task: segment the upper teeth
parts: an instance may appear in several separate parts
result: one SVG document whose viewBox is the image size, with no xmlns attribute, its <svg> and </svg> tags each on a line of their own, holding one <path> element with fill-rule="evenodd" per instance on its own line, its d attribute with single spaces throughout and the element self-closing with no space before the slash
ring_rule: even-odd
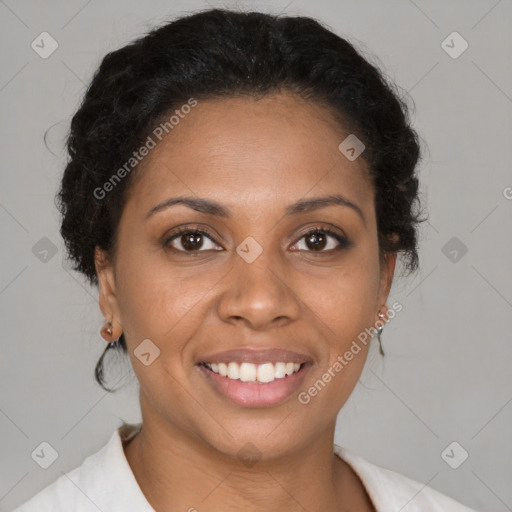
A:
<svg viewBox="0 0 512 512">
<path fill-rule="evenodd" d="M 257 365 L 252 363 L 244 362 L 240 364 L 236 362 L 230 362 L 228 363 L 205 363 L 206 366 L 214 372 L 234 380 L 239 379 L 244 382 L 254 382 L 267 383 L 294 373 L 298 371 L 301 365 L 298 363 L 288 362 L 290 363 L 278 362 L 274 364 L 269 362 Z"/>
</svg>

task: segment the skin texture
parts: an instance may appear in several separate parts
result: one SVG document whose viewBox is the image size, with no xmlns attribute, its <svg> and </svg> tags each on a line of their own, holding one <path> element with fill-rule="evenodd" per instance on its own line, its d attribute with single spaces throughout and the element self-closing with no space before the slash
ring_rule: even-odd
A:
<svg viewBox="0 0 512 512">
<path fill-rule="evenodd" d="M 337 148 L 347 134 L 324 108 L 286 92 L 258 99 L 242 98 L 201 101 L 142 162 L 119 223 L 117 253 L 111 256 L 96 248 L 96 267 L 99 279 L 101 311 L 114 325 L 114 340 L 124 331 L 133 367 L 139 382 L 143 429 L 124 450 L 144 495 L 156 510 L 276 510 L 364 511 L 373 509 L 361 482 L 348 465 L 332 454 L 336 416 L 359 380 L 367 355 L 367 345 L 306 406 L 297 400 L 297 393 L 276 406 L 253 408 L 236 405 L 215 392 L 196 364 L 206 355 L 234 348 L 283 348 L 307 354 L 313 362 L 299 391 L 307 390 L 346 351 L 361 332 L 375 324 L 388 296 L 397 254 L 388 254 L 384 266 L 379 263 L 374 194 L 362 157 L 350 162 Z M 163 200 L 182 195 L 213 199 L 232 210 L 231 218 L 213 217 L 178 204 L 145 219 L 148 211 Z M 336 193 L 345 197 L 360 207 L 364 220 L 350 207 L 334 206 L 286 217 L 285 208 L 298 200 Z M 166 246 L 165 241 L 181 226 L 208 230 L 214 241 L 204 237 L 198 256 L 185 252 L 180 236 Z M 304 231 L 327 225 L 348 238 L 352 244 L 335 252 L 338 241 L 327 234 L 327 246 L 307 246 Z M 160 356 L 147 367 L 132 352 L 147 337 L 160 348 Z M 236 247 L 250 235 L 264 250 L 254 262 L 248 263 L 236 253 Z M 249 441 L 261 452 L 261 458 L 252 468 L 244 464 L 238 453 Z"/>
</svg>

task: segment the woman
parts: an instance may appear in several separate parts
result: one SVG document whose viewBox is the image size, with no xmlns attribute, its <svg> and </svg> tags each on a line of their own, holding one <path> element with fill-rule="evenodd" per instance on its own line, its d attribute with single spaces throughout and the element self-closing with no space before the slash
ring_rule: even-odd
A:
<svg viewBox="0 0 512 512">
<path fill-rule="evenodd" d="M 333 442 L 337 414 L 352 392 L 363 369 L 371 338 L 401 306 L 386 304 L 399 252 L 409 273 L 417 269 L 418 180 L 414 172 L 420 154 L 417 134 L 409 125 L 406 107 L 379 72 L 347 42 L 311 19 L 213 9 L 174 20 L 104 58 L 73 120 L 67 146 L 70 158 L 63 177 L 59 197 L 64 241 L 77 267 L 99 290 L 99 304 L 106 321 L 101 335 L 109 342 L 96 368 L 96 379 L 104 386 L 102 358 L 110 348 L 128 353 L 140 386 L 142 425 L 122 424 L 104 448 L 20 507 L 17 511 L 234 511 L 314 510 L 331 511 L 471 511 L 467 507 L 412 479 L 375 465 Z"/>
</svg>

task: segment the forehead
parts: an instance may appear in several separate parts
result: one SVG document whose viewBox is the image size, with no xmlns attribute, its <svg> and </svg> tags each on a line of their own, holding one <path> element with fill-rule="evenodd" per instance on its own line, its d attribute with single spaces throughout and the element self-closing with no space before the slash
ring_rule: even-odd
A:
<svg viewBox="0 0 512 512">
<path fill-rule="evenodd" d="M 329 110 L 319 104 L 306 101 L 293 94 L 281 93 L 257 99 L 247 97 L 201 100 L 186 114 L 182 114 L 167 135 L 160 141 L 151 134 L 156 144 L 138 166 L 136 179 L 128 201 L 136 208 L 145 208 L 173 195 L 184 194 L 213 198 L 236 209 L 237 205 L 256 203 L 273 207 L 278 203 L 290 203 L 299 198 L 322 193 L 342 193 L 362 206 L 373 204 L 373 193 L 365 161 L 361 157 L 350 162 L 337 147 L 350 134 L 333 117 Z"/>
</svg>

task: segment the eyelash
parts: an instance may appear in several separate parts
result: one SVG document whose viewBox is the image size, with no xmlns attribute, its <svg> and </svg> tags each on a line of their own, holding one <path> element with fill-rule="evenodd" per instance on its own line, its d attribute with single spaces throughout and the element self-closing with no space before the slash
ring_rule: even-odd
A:
<svg viewBox="0 0 512 512">
<path fill-rule="evenodd" d="M 322 233 L 331 236 L 336 239 L 339 245 L 335 249 L 315 251 L 311 250 L 297 250 L 297 252 L 306 252 L 314 254 L 328 254 L 345 249 L 351 246 L 352 244 L 347 238 L 328 228 L 320 227 L 316 227 L 307 231 L 300 236 L 294 244 L 294 245 L 307 236 L 314 233 Z M 195 255 L 207 251 L 202 250 L 188 251 L 186 250 L 176 249 L 169 244 L 173 241 L 185 233 L 205 235 L 215 244 L 219 245 L 214 238 L 207 230 L 195 229 L 189 227 L 185 227 L 179 229 L 164 241 L 164 247 L 168 247 L 175 252 Z"/>
</svg>

